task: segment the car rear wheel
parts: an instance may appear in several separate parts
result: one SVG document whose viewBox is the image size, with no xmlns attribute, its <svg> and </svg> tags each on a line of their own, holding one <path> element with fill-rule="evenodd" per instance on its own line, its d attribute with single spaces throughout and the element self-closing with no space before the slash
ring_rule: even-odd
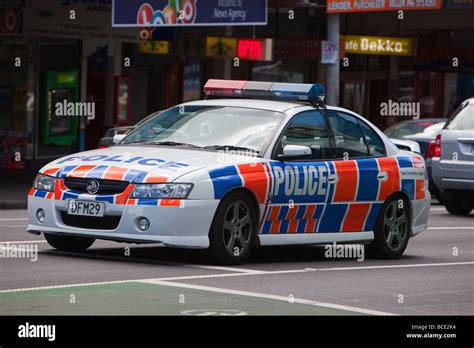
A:
<svg viewBox="0 0 474 348">
<path fill-rule="evenodd" d="M 374 231 L 374 240 L 368 247 L 369 254 L 375 258 L 394 259 L 401 257 L 406 249 L 410 235 L 410 227 L 411 225 L 408 202 L 400 195 L 395 195 L 388 199 L 384 204 L 377 219 Z"/>
<path fill-rule="evenodd" d="M 210 242 L 209 253 L 212 261 L 221 264 L 234 265 L 243 263 L 247 259 L 254 244 L 256 236 L 257 224 L 257 218 L 255 210 L 249 197 L 244 192 L 236 192 L 230 194 L 223 199 L 218 207 L 210 230 L 209 237 Z"/>
<path fill-rule="evenodd" d="M 444 202 L 442 198 L 441 193 L 439 191 L 435 191 L 433 194 L 436 199 L 437 199 L 439 203 L 444 204 Z"/>
<path fill-rule="evenodd" d="M 95 239 L 91 238 L 78 237 L 72 236 L 67 236 L 57 235 L 45 233 L 44 235 L 49 245 L 59 250 L 68 251 L 81 251 L 85 250 L 91 246 L 95 241 Z"/>
<path fill-rule="evenodd" d="M 472 210 L 472 207 L 460 197 L 457 199 L 444 199 L 444 203 L 445 207 L 449 213 L 457 215 L 469 215 Z"/>
</svg>

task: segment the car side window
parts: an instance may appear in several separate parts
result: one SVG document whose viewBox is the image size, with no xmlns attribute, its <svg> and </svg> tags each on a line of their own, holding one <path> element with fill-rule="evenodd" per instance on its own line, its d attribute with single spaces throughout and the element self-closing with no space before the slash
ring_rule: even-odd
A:
<svg viewBox="0 0 474 348">
<path fill-rule="evenodd" d="M 283 153 L 284 146 L 289 145 L 301 145 L 311 147 L 311 155 L 308 159 L 318 160 L 329 159 L 332 157 L 331 143 L 330 142 L 331 135 L 324 116 L 320 111 L 314 110 L 303 112 L 293 117 L 285 129 L 276 145 L 274 153 L 274 158 L 276 158 Z"/>
<path fill-rule="evenodd" d="M 382 140 L 379 135 L 364 122 L 357 120 L 363 132 L 367 146 L 369 147 L 369 155 L 374 157 L 381 156 L 385 156 L 386 152 L 384 144 Z"/>
<path fill-rule="evenodd" d="M 337 158 L 351 159 L 369 156 L 369 152 L 367 144 L 366 144 L 364 135 L 360 126 L 357 120 L 354 116 L 338 111 L 332 110 L 328 110 L 327 114 L 334 134 Z"/>
</svg>

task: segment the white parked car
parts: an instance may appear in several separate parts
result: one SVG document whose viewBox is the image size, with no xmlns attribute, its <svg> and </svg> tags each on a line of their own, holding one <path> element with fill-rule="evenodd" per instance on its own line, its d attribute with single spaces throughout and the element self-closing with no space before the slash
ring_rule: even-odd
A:
<svg viewBox="0 0 474 348">
<path fill-rule="evenodd" d="M 128 134 L 117 146 L 74 154 L 55 160 L 40 170 L 28 199 L 29 233 L 43 233 L 51 246 L 65 250 L 84 250 L 97 239 L 142 243 L 157 243 L 186 248 L 207 248 L 216 262 L 223 264 L 237 264 L 246 260 L 254 245 L 322 244 L 337 242 L 365 243 L 376 256 L 387 258 L 401 257 L 410 238 L 426 229 L 430 203 L 424 159 L 420 155 L 400 150 L 379 130 L 364 118 L 346 109 L 323 105 L 324 91 L 322 85 L 212 80 L 205 85 L 206 100 L 185 103 L 171 108 L 152 118 Z"/>
</svg>

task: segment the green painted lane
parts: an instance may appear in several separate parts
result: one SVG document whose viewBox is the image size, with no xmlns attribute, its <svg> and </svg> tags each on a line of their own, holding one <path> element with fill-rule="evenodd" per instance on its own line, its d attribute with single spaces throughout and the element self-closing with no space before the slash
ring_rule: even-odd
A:
<svg viewBox="0 0 474 348">
<path fill-rule="evenodd" d="M 117 284 L 95 285 L 0 293 L 0 315 L 360 315 L 360 313 L 318 306 L 249 296 L 239 295 L 196 289 L 182 288 L 178 286 L 173 286 L 135 282 Z"/>
</svg>

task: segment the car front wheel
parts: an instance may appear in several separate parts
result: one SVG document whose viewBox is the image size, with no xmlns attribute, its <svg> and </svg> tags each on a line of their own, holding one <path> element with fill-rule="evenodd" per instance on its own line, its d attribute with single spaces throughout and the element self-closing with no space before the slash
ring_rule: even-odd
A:
<svg viewBox="0 0 474 348">
<path fill-rule="evenodd" d="M 248 257 L 255 241 L 257 229 L 257 218 L 255 210 L 249 197 L 244 192 L 233 192 L 224 198 L 217 209 L 209 234 L 210 245 L 209 252 L 212 261 L 221 264 L 234 265 L 243 263 Z"/>
<path fill-rule="evenodd" d="M 88 248 L 94 243 L 95 239 L 91 238 L 78 237 L 72 236 L 67 236 L 45 233 L 44 235 L 49 245 L 59 250 L 66 251 L 82 251 Z"/>
</svg>

